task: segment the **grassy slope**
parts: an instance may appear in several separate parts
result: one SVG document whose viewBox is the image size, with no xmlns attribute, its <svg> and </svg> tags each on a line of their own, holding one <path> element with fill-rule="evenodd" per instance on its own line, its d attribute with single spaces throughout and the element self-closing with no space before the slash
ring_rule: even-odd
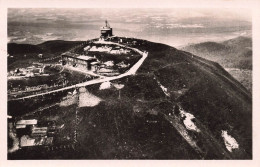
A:
<svg viewBox="0 0 260 167">
<path fill-rule="evenodd" d="M 167 48 L 165 45 L 149 44 L 152 45 L 145 49 L 154 48 L 149 52 L 149 56 L 140 72 L 147 72 L 152 70 L 156 71 L 158 77 L 162 85 L 169 89 L 173 95 L 175 91 L 184 88 L 189 90 L 177 99 L 171 99 L 176 102 L 180 102 L 185 109 L 192 113 L 213 133 L 216 138 L 220 139 L 220 129 L 227 129 L 241 144 L 249 153 L 247 156 L 250 157 L 250 153 L 252 148 L 251 141 L 252 143 L 252 110 L 251 93 L 247 91 L 244 87 L 220 66 L 216 63 L 203 59 L 188 53 L 181 52 L 169 47 Z M 161 68 L 160 62 L 166 67 Z M 151 67 L 148 69 L 144 69 L 147 67 Z"/>
</svg>

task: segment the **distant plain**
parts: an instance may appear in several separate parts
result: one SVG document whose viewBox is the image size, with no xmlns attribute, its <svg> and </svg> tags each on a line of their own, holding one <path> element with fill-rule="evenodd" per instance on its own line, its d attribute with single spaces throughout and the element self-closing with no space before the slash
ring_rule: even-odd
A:
<svg viewBox="0 0 260 167">
<path fill-rule="evenodd" d="M 174 47 L 182 47 L 189 44 L 210 41 L 222 41 L 241 36 L 251 36 L 251 31 L 252 27 L 250 11 L 242 9 L 238 11 L 214 9 L 87 9 L 89 8 L 81 9 L 11 9 L 8 10 L 8 41 L 16 43 L 37 44 L 50 40 L 85 40 L 95 38 L 99 36 L 99 28 L 104 25 L 104 21 L 107 19 L 113 29 L 115 35 L 131 37 L 167 44 Z"/>
</svg>

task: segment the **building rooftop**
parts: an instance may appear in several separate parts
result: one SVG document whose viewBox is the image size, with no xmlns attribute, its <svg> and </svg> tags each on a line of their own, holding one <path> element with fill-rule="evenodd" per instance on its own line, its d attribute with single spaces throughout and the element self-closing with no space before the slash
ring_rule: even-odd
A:
<svg viewBox="0 0 260 167">
<path fill-rule="evenodd" d="M 94 57 L 86 56 L 81 55 L 81 56 L 76 57 L 79 59 L 85 60 L 89 60 L 96 59 Z"/>
<path fill-rule="evenodd" d="M 31 138 L 27 135 L 25 135 L 21 137 L 20 142 L 20 146 L 23 147 L 34 146 L 35 144 L 35 139 Z"/>
<path fill-rule="evenodd" d="M 84 55 L 75 54 L 71 53 L 65 53 L 61 56 L 64 56 L 78 59 L 83 60 L 95 60 L 96 58 L 90 56 Z"/>
<path fill-rule="evenodd" d="M 15 123 L 18 125 L 33 125 L 37 124 L 37 120 L 35 119 L 31 119 L 33 120 L 20 120 Z"/>
<path fill-rule="evenodd" d="M 24 124 L 17 124 L 16 127 L 16 129 L 19 129 L 26 128 L 26 125 Z"/>
</svg>

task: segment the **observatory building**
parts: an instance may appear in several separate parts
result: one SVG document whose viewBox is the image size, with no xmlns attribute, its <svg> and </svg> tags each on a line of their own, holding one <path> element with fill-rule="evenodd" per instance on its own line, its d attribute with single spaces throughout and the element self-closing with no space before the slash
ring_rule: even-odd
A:
<svg viewBox="0 0 260 167">
<path fill-rule="evenodd" d="M 100 39 L 104 40 L 107 39 L 107 38 L 112 36 L 112 29 L 106 19 L 105 23 L 107 24 L 103 27 L 101 27 L 101 34 Z"/>
<path fill-rule="evenodd" d="M 99 65 L 96 58 L 90 56 L 74 54 L 72 53 L 67 53 L 69 52 L 65 53 L 64 53 L 61 55 L 62 65 L 66 65 L 76 67 L 83 70 L 94 71 L 96 71 Z"/>
</svg>

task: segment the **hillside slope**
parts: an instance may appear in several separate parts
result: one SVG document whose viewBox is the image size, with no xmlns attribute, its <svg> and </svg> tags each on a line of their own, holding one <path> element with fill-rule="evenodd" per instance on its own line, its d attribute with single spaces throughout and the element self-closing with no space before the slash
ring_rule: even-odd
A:
<svg viewBox="0 0 260 167">
<path fill-rule="evenodd" d="M 183 50 L 194 54 L 207 59 L 218 62 L 221 65 L 226 68 L 231 68 L 248 69 L 252 69 L 252 39 L 248 37 L 244 37 L 240 36 L 239 37 L 225 41 L 217 43 L 218 42 L 206 42 L 195 44 L 189 45 L 181 49 Z"/>
<path fill-rule="evenodd" d="M 167 45 L 136 39 L 127 39 L 138 43 L 133 47 L 150 52 L 148 56 L 136 74 L 113 82 L 113 84 L 123 84 L 120 94 L 114 87 L 104 90 L 99 90 L 99 84 L 86 87 L 89 93 L 102 99 L 101 103 L 93 107 L 80 107 L 76 105 L 68 107 L 61 107 L 50 109 L 31 116 L 40 120 L 47 116 L 59 118 L 61 122 L 66 123 L 75 117 L 74 112 L 78 110 L 79 121 L 78 126 L 78 145 L 76 152 L 70 153 L 65 151 L 49 152 L 36 150 L 28 152 L 21 150 L 9 156 L 10 159 L 37 159 L 41 158 L 52 159 L 141 159 L 252 159 L 252 98 L 250 92 L 227 72 L 217 63 L 198 57 L 190 53 L 178 50 Z M 29 105 L 26 109 L 30 111 L 34 104 L 43 104 L 44 97 L 40 98 L 25 102 L 9 102 L 9 110 L 16 110 L 11 106 Z M 225 131 L 237 141 L 238 146 L 230 151 L 223 137 Z M 55 101 L 62 97 L 55 95 Z M 192 114 L 194 117 L 189 123 Z M 71 127 L 65 125 L 65 129 Z M 51 101 L 49 96 L 46 100 Z"/>
<path fill-rule="evenodd" d="M 169 97 L 171 102 L 175 104 L 180 104 L 182 108 L 191 113 L 211 132 L 216 139 L 220 139 L 221 130 L 227 130 L 240 141 L 242 147 L 247 150 L 245 154 L 250 157 L 252 133 L 252 104 L 251 93 L 242 85 L 236 80 L 217 63 L 210 61 L 165 45 L 147 42 L 145 45 L 139 48 L 149 52 L 149 57 L 144 63 L 139 72 L 142 73 L 153 73 L 161 84 L 165 87 L 170 95 Z"/>
<path fill-rule="evenodd" d="M 248 37 L 244 37 L 240 36 L 239 37 L 221 42 L 217 43 L 218 42 L 206 42 L 195 44 L 189 45 L 181 49 L 183 50 L 194 54 L 207 59 L 210 60 L 214 61 L 218 63 L 222 66 L 227 69 L 229 73 L 245 86 L 248 90 L 252 92 L 252 39 Z"/>
</svg>

